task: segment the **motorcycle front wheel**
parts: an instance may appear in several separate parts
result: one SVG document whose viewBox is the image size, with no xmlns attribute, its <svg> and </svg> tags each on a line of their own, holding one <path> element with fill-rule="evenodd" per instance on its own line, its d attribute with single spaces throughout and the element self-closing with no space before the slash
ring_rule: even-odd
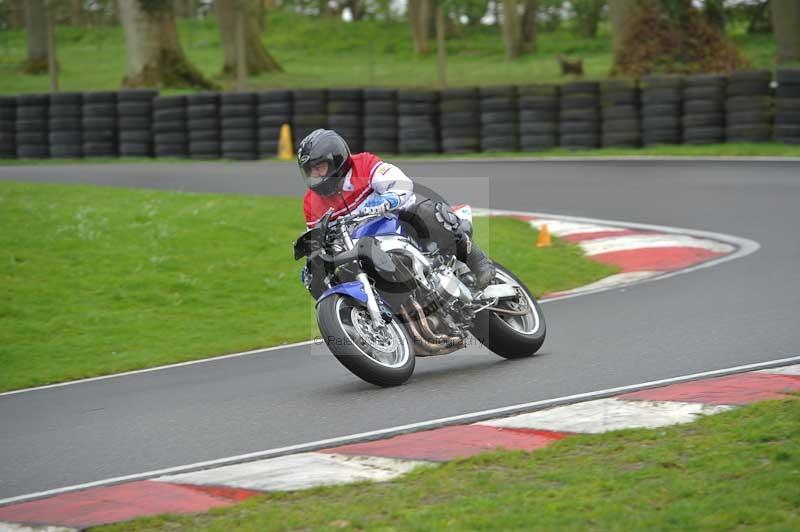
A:
<svg viewBox="0 0 800 532">
<path fill-rule="evenodd" d="M 511 284 L 517 288 L 521 296 L 515 300 L 500 301 L 497 306 L 500 311 L 486 309 L 476 314 L 472 333 L 480 342 L 496 354 L 505 358 L 519 358 L 532 355 L 540 349 L 544 342 L 546 334 L 546 323 L 539 304 L 522 281 L 509 270 L 496 263 L 496 274 L 493 283 Z"/>
<path fill-rule="evenodd" d="M 336 294 L 321 301 L 317 307 L 317 320 L 323 340 L 336 358 L 349 370 L 361 379 L 378 386 L 387 387 L 400 385 L 409 379 L 415 368 L 415 351 L 413 342 L 402 323 L 395 319 L 388 323 L 382 323 L 377 327 L 373 324 L 367 308 L 352 298 Z"/>
</svg>

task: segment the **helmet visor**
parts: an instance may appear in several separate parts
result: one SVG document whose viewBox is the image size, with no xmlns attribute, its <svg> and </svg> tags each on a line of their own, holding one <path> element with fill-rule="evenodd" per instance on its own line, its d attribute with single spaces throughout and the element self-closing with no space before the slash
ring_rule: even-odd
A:
<svg viewBox="0 0 800 532">
<path fill-rule="evenodd" d="M 301 173 L 307 186 L 311 188 L 317 188 L 329 179 L 332 169 L 329 158 L 324 157 L 307 161 L 304 164 L 300 165 Z"/>
</svg>

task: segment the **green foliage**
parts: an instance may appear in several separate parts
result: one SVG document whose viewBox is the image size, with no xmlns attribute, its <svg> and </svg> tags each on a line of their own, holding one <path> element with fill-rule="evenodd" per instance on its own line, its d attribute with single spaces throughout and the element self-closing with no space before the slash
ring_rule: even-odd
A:
<svg viewBox="0 0 800 532">
<path fill-rule="evenodd" d="M 404 22 L 368 20 L 346 23 L 331 17 L 303 16 L 286 9 L 267 12 L 266 32 L 261 36 L 265 46 L 285 69 L 284 73 L 259 75 L 248 80 L 254 90 L 276 87 L 345 87 L 349 86 L 434 87 L 438 83 L 435 54 L 419 58 L 414 53 L 408 24 Z M 497 28 L 490 26 L 464 27 L 460 33 L 448 36 L 448 85 L 467 86 L 513 83 L 565 82 L 555 56 L 560 54 L 582 58 L 587 79 L 604 79 L 612 67 L 611 34 L 608 24 L 601 21 L 596 37 L 582 38 L 567 27 L 538 35 L 536 53 L 526 55 L 514 62 L 505 62 L 505 51 Z M 61 89 L 67 91 L 118 89 L 125 72 L 125 41 L 121 28 L 101 25 L 88 28 L 61 25 L 56 29 Z M 182 44 L 189 59 L 208 79 L 222 71 L 222 50 L 215 18 L 177 20 Z M 17 67 L 26 59 L 26 43 L 24 30 L 0 32 L 0 94 L 48 91 L 48 77 L 20 75 Z M 770 35 L 748 35 L 742 24 L 731 24 L 728 31 L 747 60 L 756 68 L 773 68 L 775 44 Z M 229 88 L 233 81 L 221 79 L 221 84 Z"/>
<path fill-rule="evenodd" d="M 291 244 L 304 228 L 300 199 L 183 193 L 82 186 L 31 185 L 0 182 L 0 319 L 0 391 L 177 362 L 309 339 L 317 334 L 313 301 L 297 279 L 301 263 L 293 260 Z M 614 270 L 583 258 L 578 247 L 559 243 L 547 250 L 535 248 L 536 232 L 524 223 L 511 220 L 477 221 L 477 238 L 499 261 L 507 263 L 538 293 L 567 289 L 597 280 Z"/>
<path fill-rule="evenodd" d="M 603 18 L 604 12 L 606 5 L 606 0 L 571 0 L 570 5 L 574 18 L 574 23 L 580 35 L 588 38 L 596 36 L 599 23 Z"/>
<path fill-rule="evenodd" d="M 562 16 L 565 0 L 540 0 L 538 3 L 538 9 L 537 16 L 541 31 L 552 32 L 556 30 L 561 26 L 562 20 Z"/>
</svg>

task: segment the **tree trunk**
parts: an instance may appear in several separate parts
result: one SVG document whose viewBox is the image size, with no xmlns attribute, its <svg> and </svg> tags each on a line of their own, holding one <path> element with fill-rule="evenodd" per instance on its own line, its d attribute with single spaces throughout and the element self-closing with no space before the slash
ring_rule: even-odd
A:
<svg viewBox="0 0 800 532">
<path fill-rule="evenodd" d="M 764 0 L 762 3 L 753 5 L 748 11 L 749 15 L 749 20 L 747 29 L 747 33 L 750 34 L 773 33 L 773 29 L 772 22 L 770 2 L 769 0 Z"/>
<path fill-rule="evenodd" d="M 506 59 L 511 60 L 516 59 L 521 54 L 522 48 L 522 30 L 521 19 L 518 9 L 518 0 L 503 0 L 502 32 L 506 53 Z"/>
<path fill-rule="evenodd" d="M 631 9 L 637 5 L 637 0 L 608 0 L 609 8 L 609 17 L 611 25 L 613 37 L 613 51 L 615 56 L 618 54 L 621 43 L 624 28 L 625 28 L 626 19 L 631 11 Z"/>
<path fill-rule="evenodd" d="M 83 4 L 82 0 L 70 0 L 69 9 L 69 20 L 70 24 L 74 26 L 78 26 L 82 25 L 84 21 L 83 16 Z"/>
<path fill-rule="evenodd" d="M 175 16 L 179 18 L 192 18 L 194 15 L 194 0 L 174 0 Z"/>
<path fill-rule="evenodd" d="M 37 74 L 47 72 L 48 68 L 47 39 L 47 14 L 44 0 L 27 0 L 25 8 L 27 46 L 27 59 L 23 67 L 24 72 L 30 74 Z"/>
<path fill-rule="evenodd" d="M 246 63 L 248 75 L 255 75 L 265 72 L 282 72 L 283 70 L 279 63 L 268 53 L 260 39 L 259 26 L 258 22 L 253 14 L 258 12 L 258 0 L 216 0 L 216 12 L 219 24 L 224 54 L 223 75 L 235 75 L 237 63 L 236 46 L 236 14 L 240 6 L 246 9 L 245 24 L 245 35 Z"/>
<path fill-rule="evenodd" d="M 408 15 L 411 27 L 415 50 L 416 54 L 427 54 L 430 50 L 428 45 L 429 27 L 430 0 L 408 0 Z"/>
<path fill-rule="evenodd" d="M 538 0 L 524 0 L 524 9 L 521 22 L 522 42 L 522 47 L 525 52 L 535 52 L 537 47 L 536 39 L 537 37 L 537 26 Z"/>
<path fill-rule="evenodd" d="M 267 8 L 265 0 L 257 0 L 256 11 L 255 17 L 257 22 L 259 35 L 265 32 L 266 28 L 266 10 Z M 273 9 L 276 6 L 272 6 Z M 273 0 L 269 0 L 270 2 Z"/>
<path fill-rule="evenodd" d="M 10 0 L 9 5 L 9 23 L 10 29 L 19 29 L 25 27 L 25 8 L 23 0 Z"/>
<path fill-rule="evenodd" d="M 345 5 L 350 9 L 352 20 L 360 20 L 364 17 L 365 11 L 364 6 L 361 0 L 346 0 Z"/>
<path fill-rule="evenodd" d="M 708 22 L 719 30 L 724 31 L 726 23 L 724 8 L 724 0 L 705 0 L 703 8 L 703 12 Z"/>
<path fill-rule="evenodd" d="M 446 88 L 446 48 L 445 39 L 446 27 L 444 10 L 441 4 L 441 0 L 438 1 L 436 7 L 436 32 L 437 60 L 439 87 L 442 89 Z"/>
<path fill-rule="evenodd" d="M 111 6 L 111 11 L 109 23 L 112 26 L 118 26 L 120 23 L 120 11 L 119 0 L 110 0 Z"/>
<path fill-rule="evenodd" d="M 583 38 L 592 38 L 596 37 L 599 22 L 604 0 L 577 0 L 573 2 L 573 6 L 576 12 L 578 21 L 579 33 Z"/>
<path fill-rule="evenodd" d="M 780 64 L 800 62 L 800 0 L 772 0 L 771 8 L 773 25 L 777 48 L 777 62 Z"/>
<path fill-rule="evenodd" d="M 211 90 L 216 86 L 204 77 L 187 59 L 181 47 L 171 4 L 145 10 L 141 0 L 120 0 L 119 5 L 121 19 L 124 27 L 126 44 L 126 75 L 122 82 L 124 87 L 146 87 L 153 86 L 176 87 L 197 87 Z"/>
</svg>

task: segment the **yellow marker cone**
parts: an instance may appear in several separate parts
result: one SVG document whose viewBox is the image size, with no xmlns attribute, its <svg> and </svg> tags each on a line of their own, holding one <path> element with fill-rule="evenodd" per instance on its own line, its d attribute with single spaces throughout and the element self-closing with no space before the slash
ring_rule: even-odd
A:
<svg viewBox="0 0 800 532">
<path fill-rule="evenodd" d="M 281 127 L 278 148 L 278 159 L 286 161 L 294 159 L 294 152 L 291 137 L 291 132 L 289 124 L 285 123 Z"/>
<path fill-rule="evenodd" d="M 538 247 L 550 247 L 552 244 L 549 229 L 547 224 L 543 224 L 540 230 L 538 238 L 536 245 Z"/>
</svg>

